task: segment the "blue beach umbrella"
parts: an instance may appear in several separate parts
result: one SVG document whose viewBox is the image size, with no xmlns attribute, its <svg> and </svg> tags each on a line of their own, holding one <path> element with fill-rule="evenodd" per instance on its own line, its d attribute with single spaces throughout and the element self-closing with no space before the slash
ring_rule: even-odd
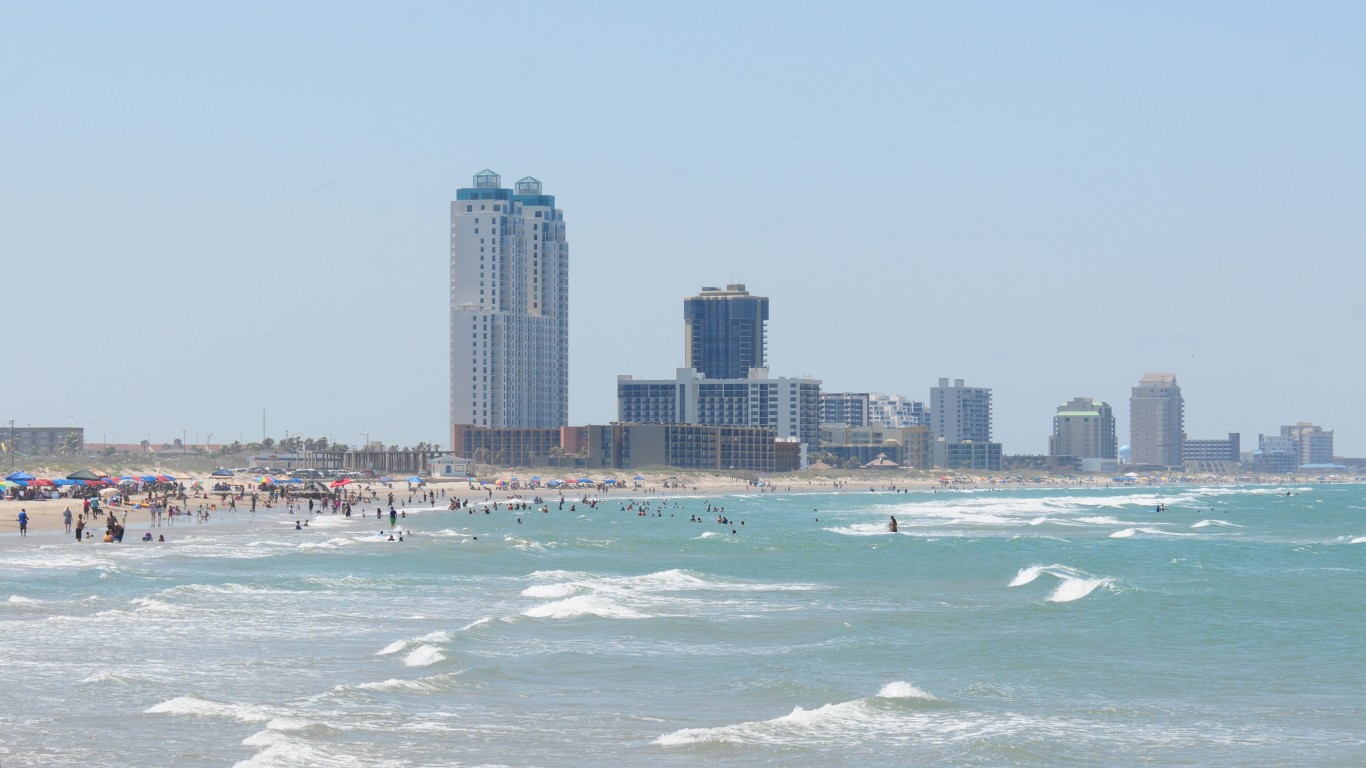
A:
<svg viewBox="0 0 1366 768">
<path fill-rule="evenodd" d="M 407 482 L 414 483 L 423 483 L 424 481 L 422 477 L 416 476 L 411 476 L 407 478 Z"/>
</svg>

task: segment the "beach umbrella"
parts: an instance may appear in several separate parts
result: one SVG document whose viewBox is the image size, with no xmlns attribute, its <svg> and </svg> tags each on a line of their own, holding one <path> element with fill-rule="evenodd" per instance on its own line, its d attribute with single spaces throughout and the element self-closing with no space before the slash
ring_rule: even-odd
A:
<svg viewBox="0 0 1366 768">
<path fill-rule="evenodd" d="M 392 482 L 392 478 L 388 476 L 383 476 L 379 478 L 379 482 L 383 483 L 387 483 Z"/>
<path fill-rule="evenodd" d="M 211 473 L 212 476 L 221 477 L 229 477 L 233 476 L 233 472 L 228 469 L 217 469 Z"/>
<path fill-rule="evenodd" d="M 642 475 L 637 475 L 632 478 L 637 481 L 643 480 L 646 478 Z"/>
<path fill-rule="evenodd" d="M 0 488 L 5 488 L 16 487 L 17 483 L 7 480 L 0 480 Z"/>
<path fill-rule="evenodd" d="M 407 478 L 407 482 L 414 483 L 423 483 L 424 481 L 422 477 L 416 476 L 411 476 Z"/>
<path fill-rule="evenodd" d="M 5 480 L 16 481 L 29 481 L 34 479 L 34 477 L 22 471 L 16 471 L 6 476 Z"/>
<path fill-rule="evenodd" d="M 593 483 L 592 478 L 586 477 L 582 477 L 577 480 L 577 482 L 582 483 Z"/>
<path fill-rule="evenodd" d="M 167 475 L 157 475 L 157 480 L 161 482 L 175 482 L 176 480 L 175 478 Z"/>
<path fill-rule="evenodd" d="M 80 481 L 67 478 L 63 479 L 58 479 L 52 482 L 57 486 L 77 485 Z"/>
<path fill-rule="evenodd" d="M 541 476 L 532 475 L 530 478 L 531 481 L 539 481 L 542 479 Z"/>
<path fill-rule="evenodd" d="M 613 485 L 617 484 L 618 480 L 608 478 L 601 481 L 605 484 Z"/>
<path fill-rule="evenodd" d="M 340 478 L 330 483 L 330 487 L 341 487 L 346 485 L 351 484 L 352 481 L 348 478 Z"/>
<path fill-rule="evenodd" d="M 44 487 L 54 487 L 55 483 L 49 479 L 39 478 L 31 481 L 29 485 Z"/>
<path fill-rule="evenodd" d="M 547 486 L 552 487 L 557 487 L 563 484 L 561 480 L 553 479 L 546 483 Z"/>
<path fill-rule="evenodd" d="M 143 482 L 148 483 L 154 483 L 158 481 L 157 476 L 148 475 L 150 476 L 142 476 L 138 478 Z"/>
<path fill-rule="evenodd" d="M 119 480 L 118 484 L 122 486 L 127 485 L 135 485 L 139 482 L 136 478 L 126 477 Z"/>
</svg>

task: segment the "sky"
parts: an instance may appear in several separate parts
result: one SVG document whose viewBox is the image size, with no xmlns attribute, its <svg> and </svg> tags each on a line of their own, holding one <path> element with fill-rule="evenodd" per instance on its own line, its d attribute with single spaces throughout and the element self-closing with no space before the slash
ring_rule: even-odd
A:
<svg viewBox="0 0 1366 768">
<path fill-rule="evenodd" d="M 1185 398 L 1187 435 L 1209 439 L 1240 431 L 1245 450 L 1281 425 L 1307 420 L 1335 430 L 1338 456 L 1366 456 L 1366 408 L 1360 407 L 1366 313 L 1366 5 L 1358 3 L 718 3 L 11 2 L 0 4 L 0 247 L 8 369 L 0 386 L 0 423 L 85 426 L 88 442 L 232 442 L 290 433 L 348 443 L 448 443 L 449 200 L 482 169 L 539 178 L 564 212 L 570 246 L 570 422 L 613 421 L 617 374 L 667 379 L 683 361 L 682 299 L 703 287 L 737 282 L 770 299 L 769 362 L 773 375 L 819 377 L 825 390 L 899 393 L 925 401 L 941 376 L 994 390 L 994 435 L 1008 453 L 1045 453 L 1055 407 L 1079 395 L 1114 404 L 1121 444 L 1128 441 L 1128 393 L 1146 371 L 1175 372 Z"/>
</svg>

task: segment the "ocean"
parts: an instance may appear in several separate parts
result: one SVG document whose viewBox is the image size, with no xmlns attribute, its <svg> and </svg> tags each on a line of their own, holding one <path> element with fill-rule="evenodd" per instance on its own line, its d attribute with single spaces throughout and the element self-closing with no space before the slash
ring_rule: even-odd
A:
<svg viewBox="0 0 1366 768">
<path fill-rule="evenodd" d="M 594 510 L 572 497 L 561 510 L 477 513 L 405 506 L 403 541 L 388 542 L 387 519 L 321 515 L 299 532 L 286 512 L 222 513 L 212 528 L 184 523 L 161 529 L 168 543 L 141 543 L 147 524 L 133 511 L 123 545 L 82 544 L 40 532 L 0 551 L 0 766 L 23 766 L 1204 766 L 1362 766 L 1366 754 L 1366 486 L 1342 485 L 882 492 L 650 498 L 648 516 L 638 516 L 625 492 L 606 493 Z"/>
</svg>

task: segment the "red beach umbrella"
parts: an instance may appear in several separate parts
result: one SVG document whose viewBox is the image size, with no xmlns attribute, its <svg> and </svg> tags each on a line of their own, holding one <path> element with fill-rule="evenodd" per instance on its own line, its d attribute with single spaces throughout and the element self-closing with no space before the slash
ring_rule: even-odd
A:
<svg viewBox="0 0 1366 768">
<path fill-rule="evenodd" d="M 348 478 L 341 478 L 330 483 L 330 487 L 340 487 L 351 483 L 352 481 Z"/>
</svg>

